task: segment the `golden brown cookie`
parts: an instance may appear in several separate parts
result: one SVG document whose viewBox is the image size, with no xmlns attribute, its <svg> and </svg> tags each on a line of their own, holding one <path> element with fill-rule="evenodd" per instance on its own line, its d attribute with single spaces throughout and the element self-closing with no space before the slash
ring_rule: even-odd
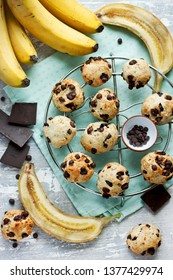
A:
<svg viewBox="0 0 173 280">
<path fill-rule="evenodd" d="M 147 117 L 151 120 L 157 125 L 163 125 L 163 124 L 171 122 L 173 119 L 173 97 L 170 95 L 171 94 L 158 92 L 159 93 L 154 93 L 152 94 L 144 100 L 141 111 L 143 115 Z"/>
<path fill-rule="evenodd" d="M 151 183 L 158 184 L 163 184 L 167 182 L 168 180 L 172 178 L 173 174 L 173 158 L 169 155 L 167 154 L 163 151 L 153 151 L 155 152 L 151 152 L 144 156 L 141 160 L 141 170 L 142 174 L 144 177 L 144 179 Z"/>
<path fill-rule="evenodd" d="M 129 184 L 129 174 L 126 168 L 120 164 L 116 162 L 113 162 L 106 164 L 102 170 L 100 172 L 99 170 L 98 177 L 97 186 L 102 195 L 107 198 L 111 196 L 117 196 L 121 194 L 128 188 Z"/>
<path fill-rule="evenodd" d="M 128 233 L 126 243 L 129 249 L 130 249 L 135 253 L 141 255 L 149 255 L 147 254 L 153 255 L 157 249 L 161 244 L 161 237 L 159 229 L 154 225 L 148 224 L 141 224 L 135 227 Z"/>
<path fill-rule="evenodd" d="M 65 112 L 71 112 L 79 108 L 83 105 L 85 99 L 84 92 L 82 88 L 78 82 L 73 79 L 65 79 L 60 82 L 56 84 L 52 91 L 52 100 L 56 108 L 57 107 L 60 111 Z"/>
<path fill-rule="evenodd" d="M 65 116 L 57 116 L 53 118 L 49 118 L 46 123 L 45 123 L 43 128 L 44 134 L 44 135 L 49 143 L 50 142 L 53 147 L 59 148 L 69 143 L 73 138 L 76 134 L 76 125 L 74 121 L 69 118 Z"/>
<path fill-rule="evenodd" d="M 34 223 L 30 217 L 28 212 L 24 210 L 8 210 L 10 211 L 6 211 L 2 218 L 1 229 L 2 234 L 4 237 L 5 238 L 12 241 L 17 241 L 27 237 L 31 234 L 34 226 Z"/>
<path fill-rule="evenodd" d="M 123 65 L 122 74 L 123 79 L 128 83 L 129 87 L 129 89 L 133 89 L 135 86 L 137 89 L 144 86 L 149 81 L 151 77 L 151 73 L 148 62 L 143 59 L 138 59 L 134 58 L 129 60 Z"/>
<path fill-rule="evenodd" d="M 110 63 L 105 59 L 101 57 L 90 57 L 82 66 L 81 68 L 82 76 L 86 84 L 89 84 L 90 86 L 95 87 L 99 86 L 105 83 L 111 78 L 112 74 L 112 68 Z"/>
<path fill-rule="evenodd" d="M 107 88 L 102 88 L 104 89 L 99 90 L 97 94 L 93 97 L 91 99 L 89 104 L 90 106 L 91 112 L 97 119 L 105 121 L 111 120 L 118 114 L 119 110 L 120 103 L 117 97 L 113 91 L 111 89 Z"/>
<path fill-rule="evenodd" d="M 81 152 L 73 152 L 71 153 L 65 157 L 63 162 L 61 165 L 62 171 L 63 169 L 63 174 L 66 179 L 71 182 L 85 182 L 89 180 L 92 176 L 94 173 L 95 164 L 92 159 L 92 158 L 85 154 Z"/>
</svg>

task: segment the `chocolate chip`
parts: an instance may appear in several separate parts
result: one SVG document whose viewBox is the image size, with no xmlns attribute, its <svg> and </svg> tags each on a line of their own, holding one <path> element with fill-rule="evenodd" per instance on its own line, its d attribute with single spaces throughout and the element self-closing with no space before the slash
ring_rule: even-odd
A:
<svg viewBox="0 0 173 280">
<path fill-rule="evenodd" d="M 128 187 L 128 183 L 126 183 L 122 185 L 121 188 L 123 190 L 127 189 Z"/>
<path fill-rule="evenodd" d="M 140 254 L 143 255 L 147 254 L 146 253 L 146 251 L 144 251 Z"/>
<path fill-rule="evenodd" d="M 75 88 L 76 87 L 72 84 L 68 84 L 70 85 L 68 86 L 70 90 L 74 90 Z"/>
<path fill-rule="evenodd" d="M 54 92 L 57 96 L 61 91 L 61 89 L 59 88 L 57 89 L 56 87 L 54 90 L 53 88 L 53 94 Z"/>
<path fill-rule="evenodd" d="M 22 233 L 22 238 L 24 238 L 28 237 L 28 234 L 26 233 Z"/>
<path fill-rule="evenodd" d="M 67 132 L 70 136 L 72 134 L 72 130 L 70 129 L 68 129 Z"/>
<path fill-rule="evenodd" d="M 160 112 L 164 111 L 164 109 L 161 103 L 159 103 L 159 106 Z"/>
<path fill-rule="evenodd" d="M 157 166 L 155 165 L 153 165 L 151 166 L 153 171 L 156 171 L 157 170 Z"/>
<path fill-rule="evenodd" d="M 151 111 L 150 111 L 152 116 L 157 116 L 157 115 L 159 112 L 157 108 L 153 108 L 155 109 L 151 109 Z"/>
<path fill-rule="evenodd" d="M 90 104 L 91 107 L 97 107 L 97 101 L 95 100 L 91 100 L 89 104 Z"/>
<path fill-rule="evenodd" d="M 70 177 L 70 174 L 66 171 L 65 170 L 64 174 L 63 174 L 66 179 Z"/>
<path fill-rule="evenodd" d="M 14 216 L 13 220 L 16 221 L 20 221 L 21 219 L 21 215 L 17 215 L 15 216 Z"/>
<path fill-rule="evenodd" d="M 26 157 L 26 161 L 31 161 L 32 160 L 32 156 L 31 155 L 27 155 Z"/>
<path fill-rule="evenodd" d="M 105 120 L 108 120 L 109 116 L 108 114 L 100 114 L 100 116 L 103 120 L 107 121 Z"/>
<path fill-rule="evenodd" d="M 110 187 L 114 186 L 113 185 L 113 183 L 107 180 L 105 180 L 106 184 Z"/>
<path fill-rule="evenodd" d="M 24 210 L 21 215 L 22 220 L 23 219 L 26 219 L 27 218 L 29 214 L 28 211 Z"/>
<path fill-rule="evenodd" d="M 100 93 L 96 95 L 97 100 L 98 99 L 102 99 L 102 93 L 101 95 Z"/>
<path fill-rule="evenodd" d="M 72 100 L 76 97 L 76 93 L 75 92 L 71 92 L 67 94 L 67 98 L 70 100 Z"/>
<path fill-rule="evenodd" d="M 36 232 L 34 233 L 33 234 L 33 238 L 36 238 L 34 239 L 38 238 L 38 233 Z"/>
<path fill-rule="evenodd" d="M 15 200 L 11 198 L 9 200 L 9 204 L 14 205 L 15 204 Z M 19 175 L 20 178 L 20 175 L 18 174 L 15 176 Z"/>
<path fill-rule="evenodd" d="M 88 172 L 86 168 L 81 168 L 80 171 L 81 176 L 82 175 L 86 175 Z"/>
<path fill-rule="evenodd" d="M 160 117 L 156 117 L 156 119 L 155 119 L 158 124 L 162 119 L 164 117 L 158 116 Z"/>
<path fill-rule="evenodd" d="M 95 168 L 96 166 L 96 164 L 95 163 L 91 163 L 91 164 L 87 166 L 90 168 Z"/>
<path fill-rule="evenodd" d="M 49 127 L 49 124 L 48 123 L 44 123 L 44 127 Z"/>
<path fill-rule="evenodd" d="M 17 244 L 19 243 L 15 242 L 12 244 L 13 248 L 15 248 L 19 245 Z"/>
<path fill-rule="evenodd" d="M 130 233 L 127 237 L 127 239 L 130 239 L 131 241 L 132 238 Z"/>
<path fill-rule="evenodd" d="M 151 248 L 148 248 L 147 252 L 149 253 L 147 254 L 154 255 L 155 251 L 154 247 L 150 247 Z"/>
<path fill-rule="evenodd" d="M 105 82 L 104 83 L 108 81 L 109 78 L 107 74 L 106 73 L 102 73 L 100 77 L 100 79 L 103 81 L 101 82 Z"/>
<path fill-rule="evenodd" d="M 90 85 L 94 84 L 93 83 L 93 80 L 89 80 L 88 83 Z"/>
<path fill-rule="evenodd" d="M 123 41 L 122 38 L 118 38 L 117 42 L 120 46 L 121 45 Z"/>
<path fill-rule="evenodd" d="M 3 95 L 1 98 L 2 103 L 3 102 L 5 101 L 5 97 Z"/>
<path fill-rule="evenodd" d="M 161 240 L 159 240 L 158 245 L 159 248 L 161 244 Z"/>
<path fill-rule="evenodd" d="M 133 59 L 133 61 L 132 59 L 129 63 L 129 65 L 133 65 L 137 63 L 137 61 Z"/>
<path fill-rule="evenodd" d="M 74 162 L 74 160 L 70 160 L 69 163 L 70 166 L 73 166 Z"/>
<path fill-rule="evenodd" d="M 138 240 L 137 239 L 136 235 L 135 237 L 132 238 L 132 241 Z"/>
<path fill-rule="evenodd" d="M 65 99 L 62 97 L 60 97 L 59 100 L 62 104 L 63 103 L 65 102 Z"/>
<path fill-rule="evenodd" d="M 88 126 L 87 133 L 88 134 L 92 134 L 93 128 L 91 125 L 89 128 Z"/>
<path fill-rule="evenodd" d="M 70 124 L 74 129 L 76 126 L 75 122 L 71 120 L 70 123 Z"/>
<path fill-rule="evenodd" d="M 6 236 L 10 237 L 14 237 L 15 236 L 14 232 L 10 232 L 6 234 L 8 235 Z"/>
<path fill-rule="evenodd" d="M 96 154 L 97 153 L 97 149 L 95 148 L 91 148 L 91 152 L 92 154 Z"/>
<path fill-rule="evenodd" d="M 172 96 L 168 95 L 166 95 L 165 98 L 167 100 L 172 100 Z"/>
<path fill-rule="evenodd" d="M 62 163 L 61 164 L 61 168 L 64 169 L 66 167 L 67 163 L 66 161 Z"/>
<path fill-rule="evenodd" d="M 157 93 L 160 97 L 164 94 L 162 92 L 157 92 Z"/>
<path fill-rule="evenodd" d="M 10 222 L 10 219 L 6 218 L 3 220 L 5 226 L 7 224 Z"/>
<path fill-rule="evenodd" d="M 66 85 L 62 84 L 61 87 L 62 90 L 65 90 L 66 89 Z"/>
<path fill-rule="evenodd" d="M 118 101 L 116 101 L 116 107 L 119 108 L 120 106 L 120 102 Z"/>
<path fill-rule="evenodd" d="M 75 154 L 75 157 L 76 159 L 80 159 L 80 155 L 79 154 Z"/>
</svg>

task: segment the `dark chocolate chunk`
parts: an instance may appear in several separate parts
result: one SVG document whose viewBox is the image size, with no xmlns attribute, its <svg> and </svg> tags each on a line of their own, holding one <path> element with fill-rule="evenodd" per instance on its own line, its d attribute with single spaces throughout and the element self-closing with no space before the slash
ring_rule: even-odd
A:
<svg viewBox="0 0 173 280">
<path fill-rule="evenodd" d="M 88 172 L 86 168 L 82 167 L 80 170 L 80 174 L 82 175 L 86 175 Z"/>
<path fill-rule="evenodd" d="M 154 255 L 155 251 L 154 247 L 150 247 L 151 248 L 148 248 L 147 252 L 149 253 L 147 254 Z"/>
<path fill-rule="evenodd" d="M 16 144 L 21 147 L 27 142 L 32 135 L 34 133 L 28 128 L 15 125 L 10 125 L 8 121 L 9 120 L 9 116 L 4 112 L 1 109 L 0 112 L 0 133 L 1 133 L 5 136 L 10 140 Z"/>
<path fill-rule="evenodd" d="M 164 187 L 163 185 L 159 185 L 157 186 L 143 194 L 141 197 L 142 200 L 147 204 L 150 209 L 154 212 L 158 211 L 171 197 L 171 196 Z"/>
<path fill-rule="evenodd" d="M 11 114 L 9 117 L 9 123 L 10 123 L 27 126 L 28 125 L 35 125 L 36 123 L 37 105 L 37 103 L 15 103 L 12 107 Z"/>
<path fill-rule="evenodd" d="M 22 166 L 26 158 L 26 156 L 28 153 L 30 147 L 27 145 L 26 144 L 22 147 L 17 146 L 17 145 L 10 141 L 7 148 L 5 152 L 2 156 L 0 160 L 0 162 L 2 162 L 4 164 L 15 167 L 20 169 Z"/>
<path fill-rule="evenodd" d="M 10 219 L 6 218 L 3 220 L 5 226 L 7 224 L 10 222 Z"/>
<path fill-rule="evenodd" d="M 129 65 L 133 65 L 137 63 L 137 61 L 133 59 L 134 60 L 130 60 Z"/>
<path fill-rule="evenodd" d="M 17 241 L 16 243 L 15 241 L 12 246 L 14 247 L 12 248 L 16 248 L 18 245 Z"/>
<path fill-rule="evenodd" d="M 31 161 L 32 160 L 32 156 L 31 155 L 27 155 L 26 157 L 26 161 Z"/>
</svg>

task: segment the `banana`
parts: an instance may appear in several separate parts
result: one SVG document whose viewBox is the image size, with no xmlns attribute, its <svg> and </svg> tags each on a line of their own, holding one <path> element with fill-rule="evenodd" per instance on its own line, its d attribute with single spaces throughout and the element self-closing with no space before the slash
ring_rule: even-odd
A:
<svg viewBox="0 0 173 280">
<path fill-rule="evenodd" d="M 48 234 L 59 239 L 70 242 L 86 242 L 95 239 L 101 232 L 103 228 L 107 223 L 111 221 L 117 217 L 116 215 L 109 217 L 83 217 L 70 215 L 63 212 L 50 201 L 47 197 L 37 177 L 33 163 L 24 163 L 20 176 L 18 184 L 19 194 L 22 203 L 24 207 L 29 213 L 35 224 Z"/>
<path fill-rule="evenodd" d="M 94 13 L 78 2 L 78 1 L 74 0 L 68 1 L 70 0 L 57 0 L 59 1 L 51 0 L 39 0 L 51 13 L 59 19 L 66 24 L 83 33 L 87 33 L 92 34 L 92 33 L 101 32 L 104 28 L 101 22 Z"/>
<path fill-rule="evenodd" d="M 28 86 L 30 81 L 29 80 L 18 62 L 11 45 L 7 28 L 6 23 L 4 9 L 3 0 L 0 0 L 0 79 L 5 83 L 11 86 L 16 87 L 23 87 Z"/>
<path fill-rule="evenodd" d="M 96 14 L 101 21 L 106 24 L 110 24 L 126 28 L 137 35 L 146 45 L 148 49 L 150 55 L 151 61 L 153 66 L 165 74 L 169 72 L 173 66 L 173 41 L 172 37 L 170 33 L 163 23 L 155 16 L 151 13 L 145 9 L 130 4 L 120 3 L 114 4 L 109 4 L 102 7 L 96 11 Z M 159 74 L 156 74 L 155 83 L 156 90 L 160 90 L 161 86 L 162 78 Z"/>
<path fill-rule="evenodd" d="M 32 43 L 26 33 L 23 27 L 13 15 L 9 8 L 8 9 L 8 5 L 5 5 L 5 11 L 7 26 L 12 46 L 15 54 L 19 62 L 25 64 L 35 63 L 38 60 L 37 53 Z"/>
<path fill-rule="evenodd" d="M 37 0 L 6 0 L 9 6 L 14 15 L 23 26 L 38 39 L 53 48 L 61 52 L 76 56 L 86 55 L 95 51 L 98 49 L 98 45 L 94 40 L 89 37 L 70 27 L 63 23 L 55 17 Z"/>
</svg>

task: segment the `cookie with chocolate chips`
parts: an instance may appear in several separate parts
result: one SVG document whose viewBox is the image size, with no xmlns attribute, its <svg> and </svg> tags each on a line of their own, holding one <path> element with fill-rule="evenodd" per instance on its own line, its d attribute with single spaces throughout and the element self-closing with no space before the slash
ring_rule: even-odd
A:
<svg viewBox="0 0 173 280">
<path fill-rule="evenodd" d="M 91 112 L 97 119 L 105 121 L 111 120 L 117 115 L 119 111 L 120 103 L 117 97 L 113 91 L 111 89 L 107 88 L 102 88 L 104 89 L 99 90 L 96 95 L 92 97 L 89 104 Z"/>
<path fill-rule="evenodd" d="M 129 186 L 129 174 L 126 168 L 120 164 L 116 162 L 112 162 L 107 164 L 106 164 L 102 170 L 98 173 L 97 187 L 104 197 L 109 198 L 107 197 L 122 195 L 122 194 Z"/>
<path fill-rule="evenodd" d="M 72 152 L 64 158 L 64 160 L 61 164 L 61 168 L 63 172 L 63 174 L 67 181 L 74 182 L 74 183 L 81 182 L 86 182 L 91 178 L 94 173 L 95 164 L 90 156 L 87 155 L 81 152 Z"/>
<path fill-rule="evenodd" d="M 138 89 L 139 88 L 144 87 L 150 79 L 151 77 L 151 73 L 148 62 L 141 58 L 134 58 L 129 60 L 123 65 L 122 72 L 122 76 L 124 80 L 128 83 L 129 87 L 130 90 L 134 88 L 134 87 Z"/>
<path fill-rule="evenodd" d="M 163 151 L 156 151 L 149 153 L 142 158 L 141 161 L 141 171 L 144 178 L 146 180 L 151 183 L 157 184 L 157 185 L 166 183 L 166 182 L 172 178 L 173 174 L 173 158 L 169 155 L 167 154 Z"/>
<path fill-rule="evenodd" d="M 2 218 L 1 229 L 2 234 L 4 237 L 5 238 L 12 241 L 17 241 L 27 237 L 31 234 L 34 226 L 34 223 L 29 215 L 29 214 L 27 211 L 23 210 L 8 210 L 10 211 L 6 211 Z"/>
<path fill-rule="evenodd" d="M 65 79 L 55 85 L 52 91 L 52 100 L 56 108 L 57 107 L 60 111 L 65 112 L 71 112 L 79 108 L 83 105 L 85 99 L 84 92 L 82 88 L 78 82 L 73 79 Z"/>
<path fill-rule="evenodd" d="M 86 84 L 91 85 L 89 86 L 95 87 L 99 86 L 105 83 L 111 78 L 112 74 L 112 67 L 110 63 L 105 59 L 101 57 L 91 57 L 85 62 L 84 62 L 81 68 L 81 70 L 82 76 Z"/>
<path fill-rule="evenodd" d="M 151 94 L 150 96 L 145 99 L 142 105 L 141 111 L 142 115 L 146 116 L 147 117 L 151 120 L 157 125 L 162 125 L 171 122 L 173 119 L 173 96 L 167 93 L 163 93 L 159 92 L 157 93 Z"/>
<path fill-rule="evenodd" d="M 98 154 L 103 153 L 109 151 L 113 148 L 116 143 L 118 139 L 118 132 L 116 127 L 115 124 L 111 123 L 103 122 L 96 122 L 89 124 L 85 129 L 81 137 L 81 143 L 85 150 L 93 154 Z"/>
<path fill-rule="evenodd" d="M 43 128 L 44 135 L 48 142 L 53 146 L 57 148 L 59 148 L 67 144 L 72 141 L 73 138 L 76 134 L 76 125 L 74 121 L 69 118 L 65 116 L 60 116 L 60 115 L 53 118 L 50 117 L 44 125 Z"/>
<path fill-rule="evenodd" d="M 127 235 L 126 243 L 129 249 L 133 252 L 139 255 L 154 255 L 156 251 L 161 244 L 161 236 L 160 231 L 155 225 L 149 224 L 141 224 L 139 225 L 134 227 Z"/>
</svg>

